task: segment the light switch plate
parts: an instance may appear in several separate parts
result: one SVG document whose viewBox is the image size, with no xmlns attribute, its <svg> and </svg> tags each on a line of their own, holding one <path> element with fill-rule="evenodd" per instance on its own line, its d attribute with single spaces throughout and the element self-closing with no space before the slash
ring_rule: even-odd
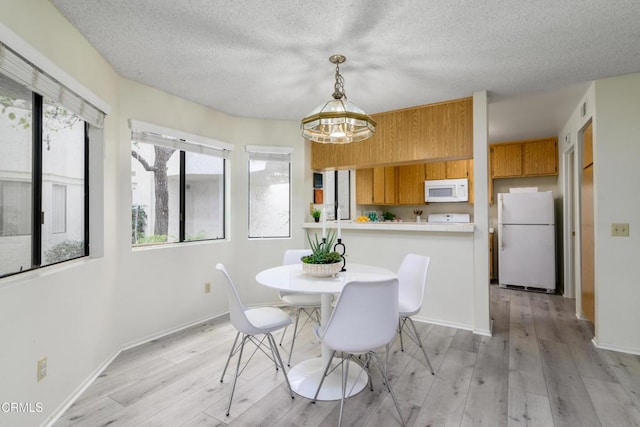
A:
<svg viewBox="0 0 640 427">
<path fill-rule="evenodd" d="M 611 234 L 612 236 L 623 237 L 628 237 L 629 235 L 629 224 L 627 223 L 612 223 L 611 228 Z"/>
</svg>

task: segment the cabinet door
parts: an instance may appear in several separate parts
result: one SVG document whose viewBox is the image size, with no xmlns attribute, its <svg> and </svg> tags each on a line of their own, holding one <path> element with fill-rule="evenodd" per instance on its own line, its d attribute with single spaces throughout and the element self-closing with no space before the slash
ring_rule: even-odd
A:
<svg viewBox="0 0 640 427">
<path fill-rule="evenodd" d="M 385 204 L 385 167 L 374 167 L 373 170 L 373 204 Z"/>
<path fill-rule="evenodd" d="M 558 160 L 557 143 L 555 139 L 541 141 L 529 142 L 523 143 L 523 176 L 558 175 Z"/>
<path fill-rule="evenodd" d="M 468 176 L 468 160 L 458 160 L 456 161 L 449 161 L 445 162 L 446 164 L 446 179 L 467 178 Z"/>
<path fill-rule="evenodd" d="M 397 167 L 398 172 L 397 176 L 398 182 L 398 204 L 412 205 L 423 204 L 425 203 L 424 185 L 425 177 L 425 164 L 413 164 L 411 165 L 406 165 Z"/>
<path fill-rule="evenodd" d="M 491 178 L 498 178 L 520 176 L 522 175 L 522 144 L 501 144 L 491 145 L 490 151 L 491 157 Z"/>
<path fill-rule="evenodd" d="M 446 179 L 446 162 L 436 162 L 432 163 L 425 163 L 425 179 L 429 180 L 442 179 Z"/>
<path fill-rule="evenodd" d="M 397 167 L 385 167 L 384 170 L 385 179 L 384 188 L 384 204 L 397 204 L 397 182 L 396 177 Z"/>
<path fill-rule="evenodd" d="M 373 203 L 373 168 L 368 168 L 366 169 L 360 169 L 356 170 L 356 204 L 365 204 L 369 205 Z"/>
</svg>

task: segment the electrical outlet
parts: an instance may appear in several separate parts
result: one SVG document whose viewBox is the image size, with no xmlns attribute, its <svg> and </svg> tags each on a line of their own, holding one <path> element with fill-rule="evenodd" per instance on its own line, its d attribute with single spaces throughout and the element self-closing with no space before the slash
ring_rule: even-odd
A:
<svg viewBox="0 0 640 427">
<path fill-rule="evenodd" d="M 211 291 L 211 284 L 210 282 L 206 282 L 204 285 L 204 292 L 206 293 L 210 293 Z"/>
<path fill-rule="evenodd" d="M 47 373 L 47 358 L 46 356 L 38 360 L 37 365 L 37 381 L 40 381 L 46 377 Z"/>
<path fill-rule="evenodd" d="M 629 235 L 629 224 L 627 223 L 612 223 L 611 228 L 611 235 L 613 236 L 624 237 L 628 237 Z"/>
</svg>

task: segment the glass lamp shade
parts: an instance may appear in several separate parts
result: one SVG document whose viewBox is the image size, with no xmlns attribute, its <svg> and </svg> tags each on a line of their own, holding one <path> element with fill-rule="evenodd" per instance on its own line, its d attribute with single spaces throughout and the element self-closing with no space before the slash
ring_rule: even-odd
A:
<svg viewBox="0 0 640 427">
<path fill-rule="evenodd" d="M 321 104 L 305 117 L 301 120 L 302 134 L 305 138 L 314 142 L 340 144 L 362 141 L 371 137 L 375 131 L 377 123 L 362 110 L 347 100 L 341 99 L 333 99 L 329 101 Z"/>
</svg>

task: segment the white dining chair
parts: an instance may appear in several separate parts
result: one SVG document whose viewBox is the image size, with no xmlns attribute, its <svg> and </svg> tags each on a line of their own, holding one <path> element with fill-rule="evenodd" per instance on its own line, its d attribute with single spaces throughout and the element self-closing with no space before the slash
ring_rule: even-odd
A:
<svg viewBox="0 0 640 427">
<path fill-rule="evenodd" d="M 380 359 L 375 350 L 383 346 L 388 347 L 397 333 L 398 311 L 398 280 L 394 278 L 380 281 L 353 281 L 346 283 L 338 299 L 330 319 L 324 327 L 317 326 L 314 330 L 315 334 L 331 351 L 331 356 L 327 364 L 312 403 L 315 403 L 328 373 L 337 368 L 331 368 L 335 352 L 341 352 L 342 392 L 338 426 L 342 424 L 345 396 L 347 392 L 347 382 L 350 361 L 357 363 L 367 372 L 369 385 L 373 391 L 370 366 L 373 361 L 391 395 L 399 415 L 401 424 L 406 425 L 394 392 L 389 382 L 385 366 L 381 366 Z"/>
<path fill-rule="evenodd" d="M 294 329 L 288 359 L 287 365 L 290 366 L 291 359 L 296 338 L 299 332 L 310 320 L 316 324 L 320 324 L 320 314 L 321 296 L 318 294 L 309 294 L 294 292 L 279 291 L 279 296 L 282 301 L 290 307 L 295 310 L 295 318 Z M 291 249 L 285 251 L 283 259 L 283 265 L 298 264 L 302 262 L 301 258 L 312 253 L 311 249 Z M 306 316 L 301 327 L 299 329 L 299 322 L 302 314 Z M 281 336 L 280 344 L 281 346 L 287 329 L 286 327 Z"/>
<path fill-rule="evenodd" d="M 292 323 L 291 317 L 284 311 L 276 307 L 245 308 L 242 304 L 235 286 L 223 263 L 217 263 L 216 268 L 224 276 L 229 305 L 231 322 L 237 333 L 221 376 L 220 382 L 222 383 L 230 361 L 233 356 L 238 353 L 237 365 L 226 414 L 229 415 L 232 401 L 238 377 L 248 364 L 259 349 L 274 362 L 277 371 L 281 368 L 292 400 L 294 396 L 282 361 L 275 341 L 271 333 L 284 328 Z M 247 342 L 253 343 L 256 347 L 251 354 L 241 370 L 240 370 L 244 347 Z M 264 341 L 266 338 L 269 348 L 267 352 Z M 239 336 L 242 335 L 242 339 L 238 344 Z M 261 335 L 265 335 L 261 338 L 257 338 Z"/>
<path fill-rule="evenodd" d="M 430 263 L 430 257 L 414 254 L 407 254 L 403 260 L 397 273 L 399 281 L 399 325 L 398 332 L 400 336 L 401 351 L 404 351 L 403 340 L 403 332 L 419 346 L 425 358 L 432 375 L 434 375 L 434 371 L 431 364 L 411 316 L 416 314 L 421 310 L 426 286 L 428 270 Z M 408 321 L 411 326 L 413 335 L 404 329 Z"/>
</svg>

